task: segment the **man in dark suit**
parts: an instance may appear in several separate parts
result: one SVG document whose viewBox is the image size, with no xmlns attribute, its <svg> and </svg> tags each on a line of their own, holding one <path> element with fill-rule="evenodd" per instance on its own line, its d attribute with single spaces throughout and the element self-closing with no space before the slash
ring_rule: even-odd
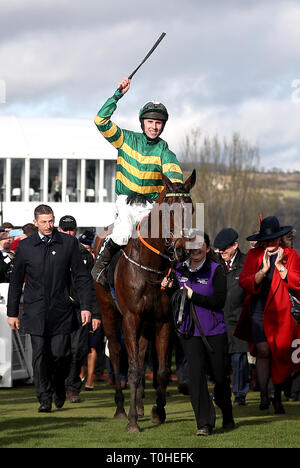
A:
<svg viewBox="0 0 300 468">
<path fill-rule="evenodd" d="M 71 355 L 70 346 L 70 335 L 74 328 L 74 318 L 72 302 L 69 296 L 71 280 L 71 272 L 77 288 L 80 304 L 82 326 L 86 325 L 91 319 L 91 302 L 92 280 L 81 259 L 78 242 L 76 238 L 57 231 L 54 227 L 54 215 L 50 206 L 40 204 L 34 211 L 34 224 L 39 229 L 36 233 L 20 242 L 17 251 L 9 288 L 7 310 L 8 322 L 12 330 L 20 329 L 19 310 L 19 305 L 24 283 L 23 313 L 21 317 L 22 327 L 26 333 L 31 335 L 34 380 L 37 396 L 40 403 L 39 412 L 50 412 L 52 405 L 52 397 L 54 393 L 54 403 L 59 409 L 63 406 L 66 397 L 65 386 L 65 379 L 68 374 Z"/>
<path fill-rule="evenodd" d="M 241 252 L 239 248 L 237 231 L 231 228 L 223 228 L 217 235 L 214 241 L 214 246 L 217 248 L 226 272 L 227 282 L 227 291 L 226 302 L 224 308 L 224 316 L 226 324 L 228 337 L 229 347 L 228 351 L 231 356 L 232 372 L 232 389 L 235 397 L 234 406 L 246 405 L 246 397 L 249 390 L 249 367 L 247 353 L 249 349 L 248 343 L 233 336 L 233 332 L 239 319 L 245 297 L 245 293 L 239 284 L 239 275 L 243 269 L 243 266 L 246 255 Z"/>
<path fill-rule="evenodd" d="M 80 393 L 82 386 L 82 381 L 80 376 L 83 363 L 85 358 L 89 353 L 89 335 L 96 332 L 100 326 L 100 310 L 97 301 L 95 289 L 93 285 L 91 317 L 91 323 L 86 327 L 81 327 L 81 321 L 79 304 L 79 300 L 74 281 L 71 282 L 70 295 L 73 301 L 74 310 L 74 314 L 78 324 L 71 335 L 71 344 L 72 358 L 69 373 L 66 382 L 66 391 L 68 400 L 72 403 L 76 403 L 80 402 Z M 75 218 L 70 215 L 64 215 L 59 222 L 58 231 L 75 237 L 77 232 L 77 223 Z M 91 253 L 78 240 L 82 261 L 88 271 L 89 275 L 94 265 L 94 259 Z"/>
</svg>

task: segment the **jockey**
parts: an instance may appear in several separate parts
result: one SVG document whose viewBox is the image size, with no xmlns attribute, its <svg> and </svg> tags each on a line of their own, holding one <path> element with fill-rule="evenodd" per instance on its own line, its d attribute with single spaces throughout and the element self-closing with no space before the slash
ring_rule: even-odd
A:
<svg viewBox="0 0 300 468">
<path fill-rule="evenodd" d="M 122 129 L 110 120 L 111 116 L 116 109 L 117 103 L 130 88 L 130 79 L 125 78 L 119 84 L 117 90 L 112 97 L 107 100 L 98 113 L 95 119 L 95 124 L 101 133 L 118 151 L 115 188 L 117 196 L 116 203 L 117 215 L 111 235 L 106 240 L 102 249 L 99 254 L 92 272 L 93 278 L 104 287 L 108 287 L 106 276 L 106 268 L 113 256 L 122 246 L 126 245 L 131 237 L 136 224 L 145 216 L 149 214 L 155 200 L 164 188 L 161 175 L 162 172 L 173 182 L 183 182 L 182 172 L 175 154 L 170 151 L 167 144 L 160 136 L 168 119 L 168 113 L 166 107 L 160 103 L 148 102 L 140 110 L 139 117 L 143 133 L 139 133 Z M 143 199 L 144 203 L 133 200 L 136 195 Z"/>
</svg>

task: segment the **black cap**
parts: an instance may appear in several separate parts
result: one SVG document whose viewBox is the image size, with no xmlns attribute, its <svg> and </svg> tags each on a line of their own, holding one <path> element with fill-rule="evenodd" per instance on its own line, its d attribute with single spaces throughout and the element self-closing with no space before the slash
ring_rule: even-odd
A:
<svg viewBox="0 0 300 468">
<path fill-rule="evenodd" d="M 89 245 L 91 246 L 93 242 L 95 234 L 95 232 L 90 230 L 85 230 L 78 239 L 80 243 L 84 244 L 85 245 Z"/>
<path fill-rule="evenodd" d="M 77 228 L 77 224 L 75 218 L 72 216 L 70 215 L 66 215 L 62 217 L 59 222 L 59 227 L 64 231 L 70 230 L 74 230 Z"/>
<path fill-rule="evenodd" d="M 223 228 L 217 235 L 214 241 L 214 245 L 217 249 L 222 250 L 236 242 L 238 238 L 238 232 L 231 228 Z"/>
</svg>

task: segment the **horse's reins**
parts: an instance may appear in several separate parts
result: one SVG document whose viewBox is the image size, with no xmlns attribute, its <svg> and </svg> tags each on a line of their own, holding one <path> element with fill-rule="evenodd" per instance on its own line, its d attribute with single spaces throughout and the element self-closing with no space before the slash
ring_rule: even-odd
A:
<svg viewBox="0 0 300 468">
<path fill-rule="evenodd" d="M 139 240 L 150 250 L 160 256 L 169 261 L 171 261 L 171 259 L 166 255 L 161 252 L 157 249 L 150 245 L 142 236 L 140 232 L 140 227 L 142 220 L 138 223 L 138 224 L 136 229 Z"/>
<path fill-rule="evenodd" d="M 176 327 L 178 333 L 186 338 L 189 338 L 193 323 L 194 323 L 197 328 L 202 339 L 203 343 L 209 353 L 214 353 L 214 350 L 209 343 L 199 322 L 193 303 L 190 300 L 189 309 L 189 326 L 187 332 L 181 332 L 180 328 L 184 320 L 184 312 L 187 299 L 187 289 L 183 287 L 183 290 L 178 290 L 174 295 L 171 302 L 173 302 L 175 327 Z M 179 316 L 175 317 L 177 307 L 178 309 L 178 315 Z M 180 296 L 180 304 L 177 302 Z"/>
</svg>

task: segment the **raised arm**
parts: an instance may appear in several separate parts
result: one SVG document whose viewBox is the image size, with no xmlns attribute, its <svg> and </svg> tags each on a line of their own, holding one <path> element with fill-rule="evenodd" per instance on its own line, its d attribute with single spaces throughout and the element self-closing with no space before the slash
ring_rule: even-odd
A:
<svg viewBox="0 0 300 468">
<path fill-rule="evenodd" d="M 100 132 L 108 142 L 112 144 L 115 148 L 119 148 L 122 146 L 124 138 L 123 134 L 123 130 L 111 121 L 111 117 L 117 107 L 118 100 L 122 98 L 124 94 L 126 94 L 130 87 L 130 81 L 128 78 L 124 78 L 118 85 L 118 88 L 115 92 L 113 96 L 109 98 L 101 108 L 94 120 L 97 127 Z"/>
</svg>

